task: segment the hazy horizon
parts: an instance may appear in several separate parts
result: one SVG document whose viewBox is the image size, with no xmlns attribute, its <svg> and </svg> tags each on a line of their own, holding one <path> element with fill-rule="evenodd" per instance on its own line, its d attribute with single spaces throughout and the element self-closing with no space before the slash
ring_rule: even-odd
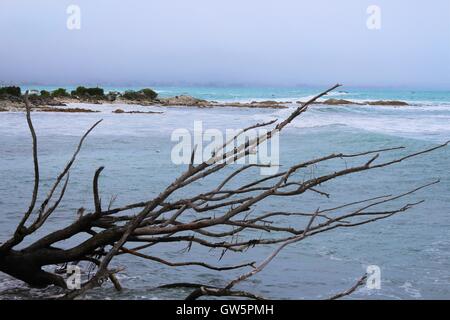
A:
<svg viewBox="0 0 450 320">
<path fill-rule="evenodd" d="M 339 82 L 349 87 L 414 88 L 450 90 L 450 1 L 436 0 L 430 5 L 402 0 L 393 2 L 386 0 L 350 0 L 340 3 L 329 0 L 320 0 L 313 3 L 292 0 L 270 1 L 247 0 L 244 4 L 236 0 L 220 1 L 195 0 L 188 2 L 180 0 L 156 1 L 81 0 L 59 1 L 3 0 L 0 4 L 0 26 L 3 31 L 4 44 L 0 50 L 0 84 L 73 86 L 79 84 L 106 86 L 168 86 L 172 85 L 193 86 L 327 86 Z M 78 5 L 81 10 L 80 30 L 68 30 L 68 5 Z M 371 5 L 377 5 L 381 10 L 380 30 L 370 30 L 366 24 L 371 15 L 366 9 Z"/>
<path fill-rule="evenodd" d="M 207 82 L 203 83 L 199 82 L 153 82 L 131 83 L 92 83 L 88 82 L 68 83 L 56 83 L 22 82 L 0 81 L 0 86 L 18 86 L 23 89 L 50 88 L 54 89 L 61 88 L 75 88 L 79 86 L 92 87 L 98 87 L 108 89 L 117 89 L 121 88 L 126 89 L 149 88 L 157 89 L 161 88 L 218 88 L 243 89 L 247 88 L 272 89 L 280 88 L 289 89 L 325 89 L 337 83 L 335 82 L 317 84 L 291 84 L 257 83 L 235 83 Z M 347 85 L 341 82 L 341 90 L 390 90 L 428 92 L 450 92 L 450 86 L 446 86 L 416 85 Z"/>
</svg>

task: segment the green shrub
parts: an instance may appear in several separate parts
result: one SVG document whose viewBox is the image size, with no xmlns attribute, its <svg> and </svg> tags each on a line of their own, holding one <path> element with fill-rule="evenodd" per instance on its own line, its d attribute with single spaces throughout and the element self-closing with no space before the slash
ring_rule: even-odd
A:
<svg viewBox="0 0 450 320">
<path fill-rule="evenodd" d="M 51 92 L 52 97 L 65 97 L 69 96 L 69 95 L 66 90 L 67 89 L 61 88 L 59 88 Z"/>
<path fill-rule="evenodd" d="M 158 95 L 155 91 L 149 88 L 145 88 L 140 91 L 141 92 L 148 98 L 153 100 L 154 98 L 155 100 Z"/>
<path fill-rule="evenodd" d="M 81 86 L 79 86 L 73 91 L 71 93 L 72 96 L 85 97 L 104 97 L 104 89 L 98 87 L 92 88 L 88 88 Z"/>
<path fill-rule="evenodd" d="M 122 95 L 122 97 L 128 100 L 136 100 L 143 97 L 137 92 L 136 91 L 128 90 L 129 91 L 125 91 Z"/>
<path fill-rule="evenodd" d="M 92 96 L 97 96 L 102 97 L 106 94 L 104 94 L 104 89 L 102 88 L 97 87 L 95 88 L 88 88 L 88 93 Z"/>
<path fill-rule="evenodd" d="M 0 90 L 0 95 L 10 95 L 20 97 L 21 95 L 21 88 L 16 86 L 9 86 L 7 87 L 1 87 Z"/>
<path fill-rule="evenodd" d="M 50 95 L 51 95 L 49 91 L 45 90 L 41 90 L 40 93 L 41 97 L 50 97 Z"/>
<path fill-rule="evenodd" d="M 156 92 L 151 89 L 148 88 L 137 91 L 130 90 L 123 92 L 122 97 L 128 100 L 136 100 L 149 99 L 154 100 L 158 95 Z"/>
</svg>

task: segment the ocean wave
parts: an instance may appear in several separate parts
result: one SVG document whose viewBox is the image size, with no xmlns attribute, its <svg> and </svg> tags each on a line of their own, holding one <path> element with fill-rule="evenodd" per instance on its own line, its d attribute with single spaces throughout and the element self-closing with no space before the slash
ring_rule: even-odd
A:
<svg viewBox="0 0 450 320">
<path fill-rule="evenodd" d="M 301 129 L 323 128 L 328 127 L 333 128 L 344 127 L 382 134 L 396 135 L 401 137 L 440 142 L 450 139 L 450 108 L 437 106 L 433 107 L 424 107 L 400 108 L 365 106 L 340 106 L 336 107 L 326 106 L 315 106 L 291 123 L 290 127 Z M 279 110 L 269 115 L 260 115 L 257 120 L 266 121 L 271 120 L 275 118 L 282 119 L 292 112 L 292 108 L 289 109 Z"/>
<path fill-rule="evenodd" d="M 187 108 L 167 108 L 116 104 L 112 105 L 95 105 L 85 104 L 80 106 L 91 109 L 101 110 L 101 113 L 84 114 L 54 113 L 50 114 L 38 113 L 33 114 L 36 126 L 43 134 L 56 134 L 77 136 L 98 119 L 104 118 L 102 125 L 96 129 L 96 134 L 142 136 L 157 134 L 167 136 L 176 128 L 192 128 L 194 121 L 203 120 L 206 127 L 222 130 L 231 127 L 242 128 L 260 122 L 286 118 L 299 105 L 292 105 L 285 109 L 213 108 L 209 109 Z M 355 106 L 351 105 L 337 106 L 313 105 L 310 109 L 290 124 L 290 128 L 336 128 L 343 127 L 377 133 L 430 141 L 440 142 L 450 139 L 450 107 L 442 106 L 412 106 L 396 108 L 387 106 Z M 7 135 L 28 135 L 28 131 L 25 125 L 21 114 L 3 113 L 0 134 Z M 128 111 L 134 110 L 149 111 L 162 111 L 165 113 L 148 115 L 134 114 L 118 115 L 111 112 L 118 108 Z M 67 107 L 73 107 L 70 103 Z"/>
</svg>

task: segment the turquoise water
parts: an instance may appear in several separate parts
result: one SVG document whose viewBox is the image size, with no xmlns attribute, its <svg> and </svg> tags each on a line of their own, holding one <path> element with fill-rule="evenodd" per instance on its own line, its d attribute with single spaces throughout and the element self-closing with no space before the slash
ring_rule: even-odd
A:
<svg viewBox="0 0 450 320">
<path fill-rule="evenodd" d="M 272 298 L 286 299 L 325 298 L 349 287 L 362 275 L 369 264 L 381 267 L 381 290 L 362 289 L 352 295 L 352 299 L 450 299 L 450 152 L 448 148 L 393 166 L 389 169 L 354 175 L 323 186 L 321 190 L 333 194 L 329 200 L 312 192 L 295 199 L 272 199 L 260 204 L 255 210 L 262 212 L 284 209 L 288 211 L 308 211 L 380 195 L 401 193 L 440 177 L 440 183 L 404 200 L 409 203 L 424 199 L 425 203 L 401 215 L 359 228 L 337 230 L 314 237 L 286 248 L 268 268 L 239 287 Z M 61 227 L 74 220 L 78 207 L 92 208 L 91 181 L 96 168 L 104 164 L 100 187 L 105 202 L 117 194 L 116 205 L 149 199 L 155 195 L 184 169 L 170 162 L 170 153 L 174 143 L 169 138 L 175 128 L 193 129 L 193 121 L 203 120 L 205 127 L 218 129 L 239 128 L 265 120 L 285 117 L 291 110 L 219 108 L 213 109 L 181 108 L 163 108 L 164 115 L 111 114 L 118 105 L 88 105 L 103 112 L 95 114 L 34 113 L 33 117 L 40 143 L 39 150 L 42 169 L 42 189 L 44 194 L 58 172 L 64 165 L 83 131 L 99 118 L 105 119 L 88 139 L 71 173 L 71 180 L 64 202 L 41 233 Z M 282 165 L 287 166 L 304 160 L 333 152 L 352 152 L 404 145 L 408 150 L 395 152 L 397 156 L 441 143 L 450 139 L 450 106 L 444 92 L 435 94 L 422 92 L 419 100 L 439 102 L 402 108 L 353 106 L 345 107 L 315 106 L 289 126 L 280 138 L 280 158 Z M 5 240 L 27 206 L 31 193 L 32 171 L 30 139 L 24 116 L 20 113 L 0 113 L 0 241 Z M 155 289 L 159 285 L 175 282 L 198 282 L 221 286 L 238 273 L 221 273 L 196 267 L 170 268 L 153 262 L 122 256 L 112 264 L 127 267 L 119 276 L 125 291 L 117 294 L 110 286 L 90 292 L 87 298 L 140 299 L 184 298 L 189 291 Z M 212 264 L 229 264 L 264 259 L 274 248 L 270 246 L 251 249 L 243 254 L 227 254 L 219 261 L 221 252 L 205 250 L 196 246 L 188 253 L 181 250 L 185 247 L 173 244 L 153 247 L 147 252 L 173 261 L 204 260 Z M 198 96 L 210 94 L 213 99 L 263 99 L 275 93 L 281 99 L 290 91 L 293 98 L 315 94 L 316 90 L 297 92 L 284 89 L 251 95 L 244 89 L 235 89 L 196 88 L 185 93 Z M 11 290 L 0 297 L 19 298 L 41 297 L 45 293 L 30 289 L 0 273 L 0 291 Z M 353 91 L 343 88 L 354 99 L 402 99 L 400 93 Z M 305 177 L 344 168 L 353 163 L 337 160 L 303 172 Z M 194 192 L 217 184 L 218 178 L 194 184 Z M 124 109 L 161 110 L 157 107 L 141 107 L 119 106 Z M 295 225 L 298 220 L 280 219 L 283 225 Z M 165 88 L 169 95 L 185 90 L 180 88 L 170 90 Z M 260 173 L 255 170 L 242 178 L 249 179 Z M 62 246 L 74 244 L 71 240 Z"/>
<path fill-rule="evenodd" d="M 313 96 L 325 88 L 321 87 L 294 87 L 290 88 L 278 87 L 211 87 L 147 86 L 153 88 L 158 92 L 161 97 L 165 97 L 179 95 L 190 95 L 202 99 L 220 101 L 233 101 L 270 100 L 280 100 L 295 101 L 295 99 L 303 99 Z M 375 100 L 400 100 L 424 104 L 450 104 L 450 90 L 447 91 L 387 88 L 364 88 L 342 87 L 334 92 L 330 93 L 329 97 L 346 99 L 358 101 Z M 145 86 L 120 87 L 102 86 L 106 91 L 116 91 L 123 92 L 127 90 L 138 90 L 144 88 Z M 54 90 L 59 86 L 22 86 L 23 89 L 38 90 Z M 66 86 L 67 90 L 72 91 L 76 86 Z"/>
</svg>

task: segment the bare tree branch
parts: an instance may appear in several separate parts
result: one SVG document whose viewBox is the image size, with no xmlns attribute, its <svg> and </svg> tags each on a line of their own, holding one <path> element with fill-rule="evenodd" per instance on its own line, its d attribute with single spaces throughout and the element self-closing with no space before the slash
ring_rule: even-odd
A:
<svg viewBox="0 0 450 320">
<path fill-rule="evenodd" d="M 369 275 L 365 274 L 360 278 L 359 278 L 357 282 L 350 288 L 342 292 L 336 294 L 329 298 L 327 299 L 330 300 L 336 300 L 341 298 L 347 296 L 351 295 L 353 293 L 366 282 L 368 276 Z"/>
</svg>

